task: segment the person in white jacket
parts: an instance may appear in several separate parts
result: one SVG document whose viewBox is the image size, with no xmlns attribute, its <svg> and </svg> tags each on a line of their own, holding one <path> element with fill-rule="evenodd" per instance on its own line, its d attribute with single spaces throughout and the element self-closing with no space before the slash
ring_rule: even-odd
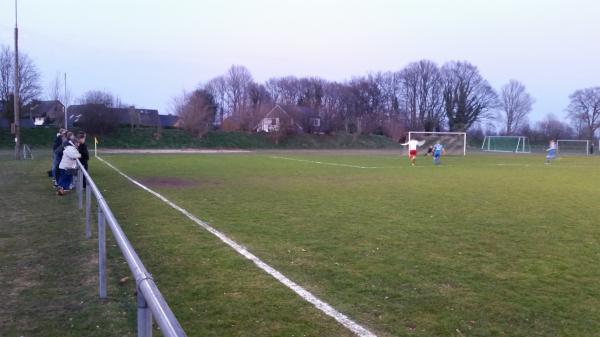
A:
<svg viewBox="0 0 600 337">
<path fill-rule="evenodd" d="M 77 170 L 77 164 L 76 160 L 80 158 L 81 156 L 77 149 L 76 142 L 75 138 L 72 138 L 64 147 L 63 155 L 59 165 L 60 175 L 58 186 L 57 195 L 64 195 L 66 190 L 69 190 L 72 183 L 73 178 L 72 171 Z"/>
</svg>

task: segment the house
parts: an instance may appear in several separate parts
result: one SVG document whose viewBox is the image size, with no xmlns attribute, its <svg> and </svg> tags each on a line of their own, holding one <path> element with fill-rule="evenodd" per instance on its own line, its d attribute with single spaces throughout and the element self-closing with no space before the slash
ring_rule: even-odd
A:
<svg viewBox="0 0 600 337">
<path fill-rule="evenodd" d="M 302 132 L 303 128 L 296 121 L 286 110 L 279 105 L 275 105 L 274 107 L 267 112 L 256 127 L 256 132 L 276 132 L 281 131 L 283 127 L 287 127 L 289 131 L 298 132 Z"/>
<path fill-rule="evenodd" d="M 68 123 L 70 127 L 79 123 L 84 113 L 88 111 L 100 111 L 107 108 L 104 104 L 83 104 L 81 105 L 72 105 L 67 108 Z"/>
<path fill-rule="evenodd" d="M 121 126 L 144 127 L 156 127 L 160 124 L 160 120 L 158 110 L 154 109 L 140 109 L 133 107 L 127 108 L 108 108 L 118 114 L 119 118 L 119 123 Z"/>
<path fill-rule="evenodd" d="M 325 133 L 326 129 L 325 121 L 317 111 L 309 107 L 303 106 L 290 106 L 285 108 L 294 118 L 302 128 L 305 133 L 320 134 Z"/>
<path fill-rule="evenodd" d="M 64 117 L 65 107 L 60 101 L 56 100 L 43 101 L 37 100 L 33 100 L 32 102 L 26 105 L 23 109 L 22 115 L 23 117 L 27 116 L 31 120 L 33 121 L 35 126 L 39 126 L 46 125 L 54 123 L 55 124 L 60 123 Z"/>
<path fill-rule="evenodd" d="M 178 128 L 180 123 L 180 119 L 179 116 L 178 116 L 170 114 L 166 115 L 159 115 L 160 124 L 162 128 Z"/>
<path fill-rule="evenodd" d="M 163 119 L 156 109 L 147 109 L 131 107 L 129 108 L 115 108 L 107 107 L 102 104 L 85 104 L 81 105 L 70 105 L 67 110 L 69 122 L 70 126 L 78 123 L 83 115 L 84 111 L 100 111 L 103 109 L 107 109 L 111 114 L 115 112 L 118 117 L 118 122 L 120 126 L 143 127 L 152 127 L 163 126 L 162 122 L 175 124 L 172 117 L 177 117 L 170 115 L 166 116 L 173 116 Z"/>
</svg>

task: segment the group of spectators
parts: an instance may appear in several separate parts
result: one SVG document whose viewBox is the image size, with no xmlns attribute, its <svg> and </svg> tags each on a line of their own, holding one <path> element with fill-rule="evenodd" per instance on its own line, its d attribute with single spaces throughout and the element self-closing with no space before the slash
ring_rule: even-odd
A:
<svg viewBox="0 0 600 337">
<path fill-rule="evenodd" d="M 56 189 L 56 194 L 60 196 L 64 195 L 74 188 L 73 181 L 73 177 L 76 173 L 78 168 L 77 163 L 78 158 L 87 172 L 88 166 L 89 155 L 86 143 L 86 133 L 81 131 L 76 134 L 70 131 L 61 128 L 56 137 L 53 146 L 53 156 L 52 167 L 48 174 L 53 180 L 54 186 Z M 83 183 L 83 188 L 87 186 L 84 178 Z"/>
</svg>

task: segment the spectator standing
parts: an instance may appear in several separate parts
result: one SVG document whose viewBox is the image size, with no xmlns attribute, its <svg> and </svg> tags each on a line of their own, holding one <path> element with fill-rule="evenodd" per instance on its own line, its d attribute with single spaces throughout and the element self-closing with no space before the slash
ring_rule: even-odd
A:
<svg viewBox="0 0 600 337">
<path fill-rule="evenodd" d="M 54 140 L 52 150 L 52 164 L 51 169 L 48 173 L 49 177 L 53 178 L 54 180 L 55 185 L 56 183 L 56 171 L 59 163 L 56 160 L 55 150 L 62 144 L 63 140 L 63 136 L 66 130 L 62 128 L 60 128 Z"/>
<path fill-rule="evenodd" d="M 89 152 L 85 141 L 86 141 L 86 136 L 85 132 L 79 132 L 77 139 L 78 143 L 78 152 L 81 154 L 80 161 L 86 171 L 88 171 Z M 83 178 L 83 187 L 85 190 L 86 186 L 86 180 L 84 176 Z"/>
<path fill-rule="evenodd" d="M 59 165 L 61 161 L 65 145 L 68 141 L 68 137 L 72 136 L 72 132 L 68 132 L 67 130 L 63 129 L 61 136 L 56 138 L 55 142 L 59 144 L 54 150 L 54 162 L 53 160 L 54 168 L 54 181 L 55 187 L 57 187 L 60 179 L 60 172 Z"/>
<path fill-rule="evenodd" d="M 57 191 L 57 195 L 64 195 L 66 191 L 70 189 L 72 183 L 73 177 L 73 172 L 77 169 L 77 165 L 76 160 L 81 158 L 81 154 L 78 152 L 76 143 L 78 141 L 74 141 L 74 137 L 71 132 L 72 140 L 68 140 L 66 144 L 63 149 L 61 160 L 59 166 L 60 173 L 60 177 Z"/>
</svg>

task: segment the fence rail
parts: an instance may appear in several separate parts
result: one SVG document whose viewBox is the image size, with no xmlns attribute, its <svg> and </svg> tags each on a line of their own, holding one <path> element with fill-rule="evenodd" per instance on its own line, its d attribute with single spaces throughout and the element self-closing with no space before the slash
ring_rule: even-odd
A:
<svg viewBox="0 0 600 337">
<path fill-rule="evenodd" d="M 83 195 L 85 192 L 85 230 L 86 238 L 90 239 L 92 235 L 91 224 L 92 193 L 97 203 L 98 227 L 98 238 L 99 252 L 98 256 L 99 274 L 99 296 L 103 299 L 107 297 L 106 276 L 106 227 L 107 223 L 135 279 L 137 294 L 137 337 L 152 337 L 152 323 L 154 319 L 165 337 L 186 337 L 185 333 L 154 282 L 152 277 L 133 248 L 98 188 L 89 174 L 78 159 L 78 165 L 76 186 L 78 201 L 78 206 L 80 210 L 84 209 L 84 199 Z M 84 178 L 86 182 L 86 189 L 82 188 Z"/>
</svg>

